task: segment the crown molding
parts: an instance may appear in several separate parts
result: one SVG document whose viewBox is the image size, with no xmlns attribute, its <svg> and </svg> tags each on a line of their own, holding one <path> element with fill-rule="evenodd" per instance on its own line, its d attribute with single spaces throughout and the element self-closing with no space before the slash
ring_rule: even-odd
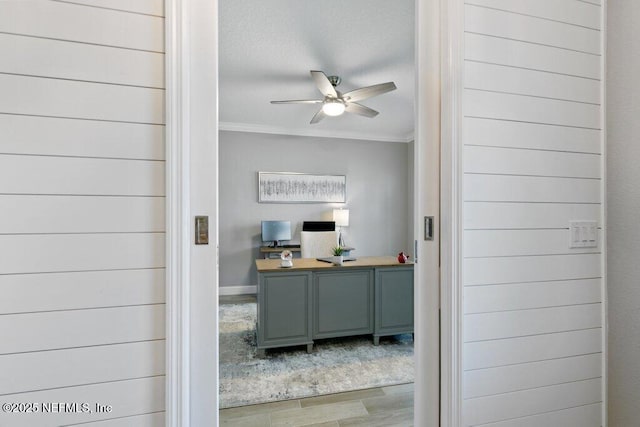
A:
<svg viewBox="0 0 640 427">
<path fill-rule="evenodd" d="M 333 130 L 319 129 L 295 128 L 230 122 L 220 122 L 219 123 L 219 131 L 245 132 L 269 134 L 316 137 L 364 140 L 374 141 L 408 143 L 414 141 L 414 133 L 413 131 L 405 135 L 386 134 L 359 132 Z"/>
</svg>

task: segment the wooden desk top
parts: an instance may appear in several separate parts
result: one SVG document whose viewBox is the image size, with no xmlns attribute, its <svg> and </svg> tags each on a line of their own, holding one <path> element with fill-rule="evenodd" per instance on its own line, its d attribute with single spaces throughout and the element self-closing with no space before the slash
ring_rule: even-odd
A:
<svg viewBox="0 0 640 427">
<path fill-rule="evenodd" d="M 409 266 L 413 267 L 413 262 L 399 263 L 396 256 L 385 256 L 381 257 L 359 257 L 354 261 L 347 261 L 341 266 L 337 266 L 327 262 L 319 261 L 314 258 L 309 258 L 293 259 L 293 267 L 286 268 L 280 267 L 281 259 L 256 259 L 256 265 L 258 272 L 272 272 L 291 271 L 318 270 L 341 269 L 369 267 L 396 267 Z"/>
</svg>

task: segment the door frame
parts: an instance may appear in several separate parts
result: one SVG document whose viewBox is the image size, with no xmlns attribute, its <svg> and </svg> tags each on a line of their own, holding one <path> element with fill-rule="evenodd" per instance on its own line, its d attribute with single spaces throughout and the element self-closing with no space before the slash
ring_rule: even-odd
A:
<svg viewBox="0 0 640 427">
<path fill-rule="evenodd" d="M 165 0 L 166 52 L 166 180 L 167 212 L 166 287 L 167 310 L 166 321 L 166 426 L 218 425 L 218 191 L 217 18 L 218 0 Z M 460 416 L 460 284 L 461 195 L 459 145 L 460 70 L 461 36 L 459 23 L 460 1 L 416 0 L 416 125 L 414 229 L 418 259 L 415 290 L 416 338 L 415 424 L 420 426 L 459 425 Z M 193 245 L 195 215 L 209 215 L 209 245 Z M 424 216 L 434 216 L 435 240 L 424 241 Z"/>
<path fill-rule="evenodd" d="M 217 0 L 165 0 L 165 34 L 166 128 L 165 132 L 166 176 L 166 365 L 165 425 L 170 426 L 218 426 L 218 285 L 218 224 L 217 220 L 218 204 L 218 159 L 217 26 Z M 196 215 L 209 217 L 209 243 L 205 245 L 194 245 Z"/>
<path fill-rule="evenodd" d="M 441 198 L 440 208 L 442 220 L 441 267 L 440 288 L 441 320 L 441 425 L 455 427 L 462 425 L 463 340 L 464 314 L 462 303 L 463 299 L 463 199 L 463 138 L 462 111 L 464 55 L 464 0 L 442 0 L 440 13 L 441 59 L 441 166 Z"/>
</svg>

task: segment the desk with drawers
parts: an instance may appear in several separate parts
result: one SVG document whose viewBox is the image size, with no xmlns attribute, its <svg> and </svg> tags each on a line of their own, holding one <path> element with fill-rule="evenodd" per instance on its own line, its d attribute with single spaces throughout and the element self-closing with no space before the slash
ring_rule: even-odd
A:
<svg viewBox="0 0 640 427">
<path fill-rule="evenodd" d="M 312 351 L 314 339 L 356 335 L 372 334 L 375 346 L 379 343 L 379 337 L 404 333 L 413 333 L 413 263 L 400 264 L 395 257 L 360 257 L 356 260 L 337 266 L 313 259 L 295 259 L 291 268 L 281 268 L 279 259 L 256 259 L 258 274 L 257 307 L 257 339 L 258 355 L 263 357 L 265 349 L 288 346 L 307 345 L 307 353 Z"/>
</svg>

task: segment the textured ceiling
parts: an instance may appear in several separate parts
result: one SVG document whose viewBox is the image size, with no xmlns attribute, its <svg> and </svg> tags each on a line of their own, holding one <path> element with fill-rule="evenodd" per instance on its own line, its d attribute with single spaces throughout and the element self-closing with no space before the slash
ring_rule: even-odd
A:
<svg viewBox="0 0 640 427">
<path fill-rule="evenodd" d="M 326 136 L 398 141 L 411 141 L 414 125 L 414 1 L 409 0 L 219 0 L 219 120 L 221 129 L 304 135 Z M 270 100 L 322 99 L 309 74 L 309 70 L 322 70 L 328 75 L 338 75 L 343 79 L 338 89 L 343 93 L 361 87 L 389 81 L 395 81 L 397 90 L 360 102 L 381 113 L 373 119 L 350 114 L 328 118 L 313 126 L 309 122 L 318 109 L 319 105 L 271 105 Z"/>
</svg>

